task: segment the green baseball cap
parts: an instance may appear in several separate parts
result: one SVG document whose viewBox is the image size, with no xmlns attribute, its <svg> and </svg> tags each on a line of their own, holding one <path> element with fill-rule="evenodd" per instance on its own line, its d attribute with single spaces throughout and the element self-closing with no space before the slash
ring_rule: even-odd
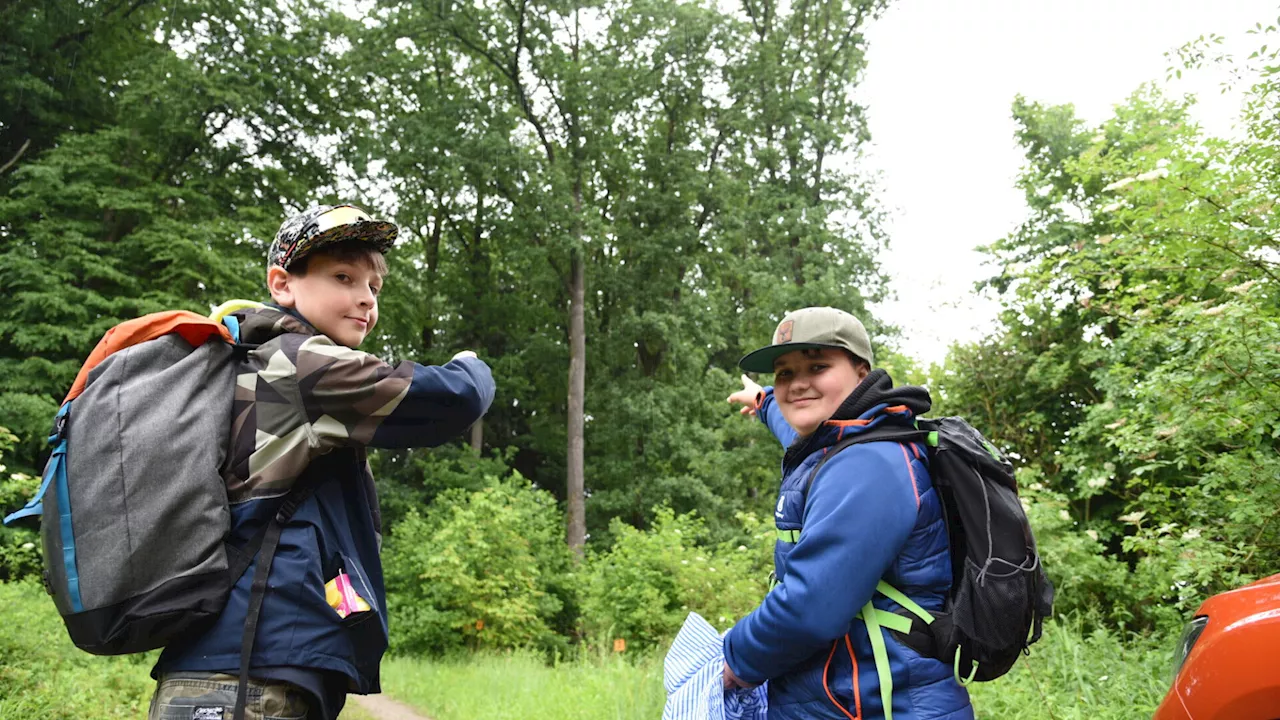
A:
<svg viewBox="0 0 1280 720">
<path fill-rule="evenodd" d="M 873 357 L 869 336 L 863 324 L 854 316 L 842 310 L 829 307 L 810 307 L 788 313 L 779 324 L 774 334 L 772 344 L 749 353 L 739 361 L 739 367 L 748 372 L 772 373 L 775 359 L 787 353 L 799 350 L 825 348 L 843 349 L 871 364 Z"/>
</svg>

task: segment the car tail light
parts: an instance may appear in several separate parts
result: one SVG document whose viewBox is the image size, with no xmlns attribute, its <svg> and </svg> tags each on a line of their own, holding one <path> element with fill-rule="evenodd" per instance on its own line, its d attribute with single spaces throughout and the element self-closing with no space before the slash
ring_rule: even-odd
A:
<svg viewBox="0 0 1280 720">
<path fill-rule="evenodd" d="M 1207 625 L 1209 620 L 1208 616 L 1197 616 L 1186 626 L 1179 640 L 1175 650 L 1172 676 L 1175 681 L 1177 675 Z"/>
</svg>

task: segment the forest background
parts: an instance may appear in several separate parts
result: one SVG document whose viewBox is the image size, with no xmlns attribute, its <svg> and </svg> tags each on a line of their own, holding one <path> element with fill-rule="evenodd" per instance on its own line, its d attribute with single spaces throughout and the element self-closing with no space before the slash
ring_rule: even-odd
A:
<svg viewBox="0 0 1280 720">
<path fill-rule="evenodd" d="M 490 414 L 459 443 L 428 451 L 375 452 L 387 540 L 384 553 L 393 622 L 392 694 L 417 697 L 413 680 L 515 651 L 529 674 L 586 662 L 585 675 L 618 682 L 599 691 L 635 711 L 662 699 L 655 658 L 691 609 L 723 628 L 754 607 L 766 588 L 779 449 L 764 429 L 733 414 L 723 398 L 737 386 L 736 359 L 763 341 L 786 309 L 825 303 L 862 316 L 876 340 L 878 362 L 898 381 L 929 385 L 937 414 L 963 414 L 1011 455 L 1059 601 L 1040 674 L 979 689 L 978 707 L 1005 717 L 1071 717 L 1050 696 L 1099 718 L 1148 714 L 1165 688 L 1171 637 L 1205 596 L 1280 570 L 1280 244 L 1276 239 L 1280 66 L 1273 24 L 1257 25 L 1257 54 L 1231 69 L 1251 72 L 1239 138 L 1208 138 L 1188 116 L 1189 99 L 1143 86 L 1104 123 L 1090 126 L 1065 107 L 1016 98 L 1011 106 L 1027 161 L 1018 179 L 1032 214 L 1016 231 L 986 247 L 997 271 L 982 287 L 1001 301 L 999 329 L 980 342 L 953 346 L 943 364 L 925 369 L 893 349 L 900 332 L 867 310 L 888 291 L 878 258 L 890 240 L 873 178 L 857 170 L 868 127 L 854 94 L 866 65 L 865 25 L 886 7 L 880 0 L 604 1 L 555 0 L 367 1 L 339 11 L 316 1 L 15 0 L 0 7 L 0 419 L 0 507 L 16 508 L 36 489 L 49 420 L 84 357 L 107 327 L 138 314 L 179 307 L 202 312 L 230 297 L 261 298 L 264 249 L 284 216 L 315 201 L 354 201 L 402 224 L 378 329 L 364 348 L 386 358 L 438 362 L 471 348 L 492 364 L 499 391 Z M 0 593 L 31 618 L 0 631 L 0 717 L 55 717 L 68 707 L 64 683 L 92 678 L 99 690 L 72 696 L 128 717 L 146 697 L 144 664 L 68 665 L 52 608 L 31 583 L 41 561 L 34 531 L 0 529 Z M 1218 56 L 1213 36 L 1193 40 L 1170 58 L 1170 73 L 1233 61 Z M 450 682 L 432 682 L 420 701 L 439 718 L 471 717 L 439 695 Z M 1135 660 L 1107 669 L 1081 665 L 1080 653 Z"/>
</svg>

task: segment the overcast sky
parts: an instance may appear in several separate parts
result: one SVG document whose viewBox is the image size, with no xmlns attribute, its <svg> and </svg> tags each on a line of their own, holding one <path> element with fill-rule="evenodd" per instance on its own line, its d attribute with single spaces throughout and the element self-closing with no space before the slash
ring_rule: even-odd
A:
<svg viewBox="0 0 1280 720">
<path fill-rule="evenodd" d="M 882 258 L 899 298 L 876 309 L 880 316 L 904 328 L 903 350 L 925 363 L 942 361 L 950 342 L 977 340 L 992 324 L 996 305 L 975 296 L 972 283 L 987 276 L 975 247 L 1003 237 L 1025 217 L 1025 205 L 1012 184 L 1022 162 L 1009 109 L 1016 93 L 1044 103 L 1073 103 L 1081 117 L 1096 125 L 1144 81 L 1163 81 L 1170 62 L 1165 53 L 1202 34 L 1216 33 L 1228 37 L 1226 47 L 1243 59 L 1262 41 L 1245 33 L 1257 22 L 1274 22 L 1278 3 L 1255 0 L 899 0 L 868 28 L 869 64 L 859 96 L 868 107 L 872 142 L 868 163 L 882 174 L 882 201 L 891 209 L 891 250 Z M 1195 92 L 1201 99 L 1196 115 L 1206 129 L 1220 135 L 1231 132 L 1240 98 L 1218 94 L 1221 76 L 1199 73 L 1171 85 L 1176 93 Z"/>
</svg>

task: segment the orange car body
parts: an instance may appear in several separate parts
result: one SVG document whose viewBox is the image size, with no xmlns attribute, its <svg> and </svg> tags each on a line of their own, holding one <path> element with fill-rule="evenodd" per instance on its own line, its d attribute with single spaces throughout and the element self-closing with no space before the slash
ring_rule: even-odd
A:
<svg viewBox="0 0 1280 720">
<path fill-rule="evenodd" d="M 1280 573 L 1246 586 L 1211 597 L 1202 604 L 1195 615 L 1207 617 L 1207 623 L 1181 666 L 1167 695 L 1152 720 L 1280 720 Z"/>
</svg>

